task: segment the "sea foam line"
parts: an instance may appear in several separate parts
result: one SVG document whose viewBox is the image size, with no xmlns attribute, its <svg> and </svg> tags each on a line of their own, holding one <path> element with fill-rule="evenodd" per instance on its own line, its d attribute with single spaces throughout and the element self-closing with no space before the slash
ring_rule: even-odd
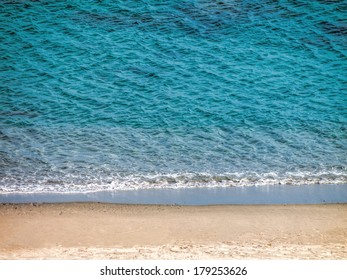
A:
<svg viewBox="0 0 347 280">
<path fill-rule="evenodd" d="M 283 174 L 278 174 L 274 172 L 264 173 L 225 173 L 221 174 L 199 173 L 158 174 L 149 174 L 122 176 L 118 175 L 113 176 L 99 177 L 70 175 L 62 178 L 42 178 L 40 179 L 27 177 L 24 181 L 12 178 L 2 178 L 0 181 L 0 194 L 13 193 L 83 193 L 101 191 L 134 190 L 145 189 L 161 189 L 168 188 L 172 189 L 193 188 L 216 188 L 258 186 L 290 185 L 294 186 L 299 185 L 312 185 L 347 184 L 347 173 L 343 170 L 331 172 L 287 172 Z"/>
</svg>

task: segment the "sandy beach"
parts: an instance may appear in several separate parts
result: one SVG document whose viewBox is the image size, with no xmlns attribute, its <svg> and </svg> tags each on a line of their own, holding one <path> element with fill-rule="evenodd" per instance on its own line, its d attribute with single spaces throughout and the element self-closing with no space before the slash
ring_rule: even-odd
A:
<svg viewBox="0 0 347 280">
<path fill-rule="evenodd" d="M 0 204 L 0 259 L 347 259 L 347 204 L 313 205 L 238 205 L 193 206 L 135 205 L 128 205 L 93 203 L 62 203 L 58 204 Z"/>
</svg>

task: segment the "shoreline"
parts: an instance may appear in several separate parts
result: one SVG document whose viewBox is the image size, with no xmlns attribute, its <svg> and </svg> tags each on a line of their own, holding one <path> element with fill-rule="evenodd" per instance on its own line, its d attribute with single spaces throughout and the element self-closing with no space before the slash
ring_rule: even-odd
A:
<svg viewBox="0 0 347 280">
<path fill-rule="evenodd" d="M 43 204 L 0 204 L 0 259 L 347 259 L 347 204 L 307 205 L 221 205 L 199 206 L 149 205 L 111 204 L 107 203 L 47 203 Z"/>
<path fill-rule="evenodd" d="M 347 184 L 341 184 L 337 185 L 283 185 L 261 186 L 210 188 L 150 189 L 144 189 L 109 191 L 100 191 L 88 193 L 16 193 L 0 194 L 0 203 L 53 203 L 76 202 L 95 202 L 125 204 L 147 204 L 170 205 L 223 205 L 238 204 L 245 205 L 250 204 L 254 205 L 269 204 L 319 204 L 342 203 L 347 203 Z"/>
</svg>

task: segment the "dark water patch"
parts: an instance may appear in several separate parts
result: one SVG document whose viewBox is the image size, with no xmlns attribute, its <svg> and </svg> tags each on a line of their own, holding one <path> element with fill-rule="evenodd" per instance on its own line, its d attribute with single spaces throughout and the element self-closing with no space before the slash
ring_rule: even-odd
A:
<svg viewBox="0 0 347 280">
<path fill-rule="evenodd" d="M 20 116 L 24 117 L 33 118 L 39 115 L 37 113 L 21 111 L 0 111 L 0 117 L 5 117 L 16 116 Z"/>
<path fill-rule="evenodd" d="M 337 36 L 346 37 L 347 33 L 347 25 L 338 25 L 331 23 L 323 21 L 324 22 L 320 22 L 319 24 L 324 31 L 329 34 L 331 34 Z"/>
</svg>

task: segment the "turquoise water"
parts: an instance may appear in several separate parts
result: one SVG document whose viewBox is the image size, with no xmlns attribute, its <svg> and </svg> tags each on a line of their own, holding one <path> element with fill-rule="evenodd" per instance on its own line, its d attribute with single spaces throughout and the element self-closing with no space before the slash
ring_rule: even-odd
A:
<svg viewBox="0 0 347 280">
<path fill-rule="evenodd" d="M 127 1 L 19 1 L 0 1 L 0 14 L 1 61 L 0 68 L 0 193 L 29 192 L 79 192 L 155 188 L 257 186 L 263 185 L 347 184 L 347 28 L 346 19 L 347 5 L 345 1 L 202 1 L 185 0 L 161 1 L 153 0 Z"/>
</svg>

